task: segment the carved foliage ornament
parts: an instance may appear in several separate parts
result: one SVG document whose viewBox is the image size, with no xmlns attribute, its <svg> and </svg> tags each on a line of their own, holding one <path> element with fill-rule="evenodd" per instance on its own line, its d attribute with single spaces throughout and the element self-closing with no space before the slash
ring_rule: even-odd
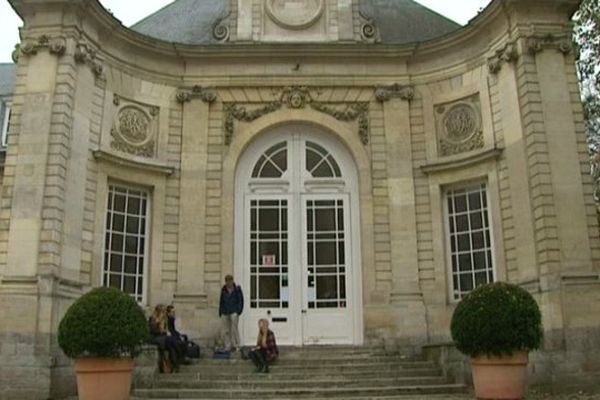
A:
<svg viewBox="0 0 600 400">
<path fill-rule="evenodd" d="M 494 56 L 488 59 L 488 67 L 489 71 L 493 74 L 497 74 L 501 69 L 503 64 L 515 62 L 518 58 L 518 53 L 515 42 L 509 42 L 503 47 L 499 49 L 495 52 Z"/>
<path fill-rule="evenodd" d="M 83 42 L 79 42 L 76 46 L 74 57 L 76 62 L 80 64 L 85 64 L 89 66 L 96 77 L 97 78 L 101 78 L 103 75 L 103 66 L 100 60 L 98 59 L 96 51 L 90 47 L 87 43 Z"/>
<path fill-rule="evenodd" d="M 299 30 L 307 28 L 317 22 L 323 13 L 325 6 L 325 0 L 265 0 L 265 9 L 267 14 L 272 21 L 283 28 L 293 30 Z"/>
<path fill-rule="evenodd" d="M 225 114 L 225 136 L 224 140 L 226 145 L 231 144 L 235 129 L 235 121 L 246 122 L 251 122 L 263 116 L 285 107 L 292 109 L 301 109 L 309 107 L 316 111 L 329 115 L 340 121 L 347 122 L 358 121 L 358 132 L 362 143 L 366 145 L 369 141 L 369 110 L 368 103 L 362 103 L 334 102 L 328 103 L 315 100 L 321 93 L 316 90 L 313 95 L 308 87 L 298 87 L 294 86 L 281 89 L 274 92 L 279 97 L 278 100 L 274 101 L 253 109 L 249 110 L 244 106 L 234 103 L 224 104 Z"/>
<path fill-rule="evenodd" d="M 439 145 L 439 151 L 441 156 L 447 156 L 462 153 L 484 147 L 481 116 L 478 96 L 474 96 L 470 98 L 447 104 L 436 107 L 436 114 Z"/>
<path fill-rule="evenodd" d="M 156 119 L 158 112 L 158 107 L 144 107 L 138 104 L 128 101 L 121 101 L 121 97 L 115 96 L 113 102 L 118 108 L 111 133 L 112 138 L 111 147 L 116 150 L 131 154 L 132 155 L 153 158 L 155 153 Z"/>
</svg>

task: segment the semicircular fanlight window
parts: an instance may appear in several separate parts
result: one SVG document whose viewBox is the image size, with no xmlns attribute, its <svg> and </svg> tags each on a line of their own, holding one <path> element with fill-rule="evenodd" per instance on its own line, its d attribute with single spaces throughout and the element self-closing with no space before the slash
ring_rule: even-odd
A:
<svg viewBox="0 0 600 400">
<path fill-rule="evenodd" d="M 281 178 L 287 169 L 287 142 L 281 142 L 270 148 L 260 157 L 253 170 L 252 174 L 252 178 Z"/>
<path fill-rule="evenodd" d="M 315 143 L 307 141 L 306 144 L 306 168 L 313 178 L 338 178 L 342 176 L 338 163 L 330 153 L 322 147 Z"/>
</svg>

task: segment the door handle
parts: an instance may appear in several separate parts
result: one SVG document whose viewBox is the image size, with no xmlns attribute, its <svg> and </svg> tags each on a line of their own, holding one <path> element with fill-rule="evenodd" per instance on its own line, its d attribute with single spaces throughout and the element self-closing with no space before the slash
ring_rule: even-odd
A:
<svg viewBox="0 0 600 400">
<path fill-rule="evenodd" d="M 303 314 L 306 314 L 307 312 L 308 311 L 304 309 L 300 312 Z"/>
</svg>

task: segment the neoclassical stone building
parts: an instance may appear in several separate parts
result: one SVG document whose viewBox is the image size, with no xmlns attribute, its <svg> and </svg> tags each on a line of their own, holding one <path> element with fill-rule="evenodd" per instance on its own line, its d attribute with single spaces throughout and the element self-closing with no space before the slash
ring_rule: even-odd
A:
<svg viewBox="0 0 600 400">
<path fill-rule="evenodd" d="M 23 20 L 5 162 L 0 207 L 0 392 L 9 398 L 43 399 L 67 393 L 72 372 L 56 343 L 56 328 L 69 303 L 94 286 L 111 285 L 128 292 L 145 306 L 173 302 L 179 310 L 181 328 L 208 345 L 216 343 L 218 295 L 225 274 L 232 273 L 244 289 L 246 305 L 241 324 L 243 342 L 253 342 L 257 318 L 270 318 L 280 343 L 295 346 L 328 344 L 396 346 L 407 353 L 419 353 L 423 345 L 449 342 L 449 322 L 456 302 L 478 284 L 499 280 L 520 284 L 535 295 L 542 309 L 546 336 L 543 349 L 533 356 L 532 373 L 539 382 L 563 388 L 600 382 L 600 244 L 583 120 L 570 36 L 570 19 L 578 0 L 495 0 L 464 28 L 408 0 L 179 0 L 127 29 L 95 0 L 9 0 Z"/>
</svg>

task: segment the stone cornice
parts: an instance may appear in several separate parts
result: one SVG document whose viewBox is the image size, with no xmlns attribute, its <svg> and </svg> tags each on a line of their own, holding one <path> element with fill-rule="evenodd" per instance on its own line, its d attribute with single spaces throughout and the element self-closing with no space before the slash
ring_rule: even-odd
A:
<svg viewBox="0 0 600 400">
<path fill-rule="evenodd" d="M 138 157 L 125 157 L 103 150 L 98 149 L 93 151 L 93 157 L 97 160 L 135 169 L 168 176 L 172 175 L 175 171 L 175 168 L 165 163 L 143 159 L 143 160 Z"/>
<path fill-rule="evenodd" d="M 496 159 L 502 154 L 503 149 L 499 148 L 490 149 L 461 154 L 432 161 L 425 165 L 421 165 L 421 170 L 426 174 L 432 174 L 460 168 L 467 167 L 483 162 Z"/>
</svg>

